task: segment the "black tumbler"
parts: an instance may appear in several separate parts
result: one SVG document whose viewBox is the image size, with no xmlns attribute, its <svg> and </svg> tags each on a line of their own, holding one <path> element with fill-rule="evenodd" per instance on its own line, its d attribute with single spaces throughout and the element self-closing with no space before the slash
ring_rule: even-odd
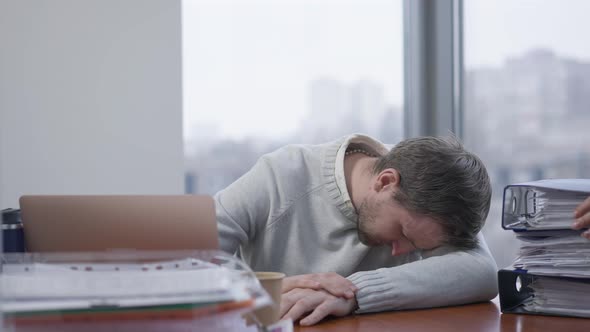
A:
<svg viewBox="0 0 590 332">
<path fill-rule="evenodd" d="M 20 215 L 20 210 L 10 208 L 2 210 L 2 220 L 3 252 L 8 253 L 23 252 L 25 251 L 24 238 L 24 233 L 22 221 Z"/>
</svg>

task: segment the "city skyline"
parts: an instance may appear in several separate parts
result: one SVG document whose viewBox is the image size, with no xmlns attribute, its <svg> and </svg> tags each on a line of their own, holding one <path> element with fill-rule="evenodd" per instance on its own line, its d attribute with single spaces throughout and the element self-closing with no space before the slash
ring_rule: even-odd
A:
<svg viewBox="0 0 590 332">
<path fill-rule="evenodd" d="M 232 0 L 183 0 L 183 135 L 186 140 L 204 128 L 217 131 L 221 137 L 231 138 L 287 136 L 295 131 L 295 126 L 304 116 L 306 83 L 313 78 L 331 77 L 349 84 L 357 80 L 382 81 L 387 103 L 397 107 L 403 105 L 403 2 L 395 0 L 322 0 L 304 1 L 283 0 L 279 1 L 259 0 L 240 1 Z M 464 57 L 466 70 L 485 67 L 496 68 L 509 58 L 518 56 L 533 48 L 553 49 L 558 55 L 582 59 L 590 57 L 590 45 L 580 42 L 579 33 L 585 23 L 584 14 L 590 10 L 590 1 L 569 0 L 566 8 L 560 1 L 525 0 L 517 1 L 500 0 L 496 1 L 465 1 L 464 6 Z M 269 119 L 272 126 L 259 122 L 261 118 Z"/>
<path fill-rule="evenodd" d="M 534 49 L 516 57 L 507 59 L 501 67 L 474 69 L 466 71 L 465 130 L 464 143 L 484 159 L 496 184 L 500 188 L 512 179 L 527 180 L 538 176 L 566 173 L 572 176 L 583 175 L 581 169 L 590 157 L 590 148 L 584 145 L 583 119 L 590 118 L 590 114 L 584 111 L 590 103 L 585 96 L 590 96 L 590 61 L 561 57 L 550 50 Z M 201 172 L 218 174 L 207 179 L 216 183 L 205 186 L 208 193 L 213 193 L 227 185 L 249 169 L 259 156 L 285 144 L 300 143 L 320 143 L 353 132 L 363 132 L 389 143 L 394 143 L 403 138 L 402 119 L 402 108 L 388 104 L 382 92 L 383 85 L 376 81 L 361 80 L 350 84 L 331 78 L 322 77 L 309 82 L 306 115 L 297 125 L 292 134 L 277 138 L 251 137 L 240 140 L 224 137 L 212 128 L 208 128 L 192 141 L 187 140 L 187 165 L 187 169 L 199 168 Z M 538 152 L 549 149 L 561 152 L 561 164 L 544 154 Z M 557 121 L 579 129 L 563 133 Z M 575 147 L 569 149 L 573 137 Z M 494 139 L 499 132 L 502 139 Z M 237 165 L 232 168 L 228 170 L 227 165 Z M 512 158 L 515 153 L 520 157 Z"/>
<path fill-rule="evenodd" d="M 346 133 L 361 130 L 372 133 L 378 125 L 378 121 L 372 121 L 372 125 L 363 124 L 359 127 L 346 130 L 330 135 L 330 128 L 326 127 L 332 117 L 358 116 L 357 121 L 367 121 L 367 117 L 363 117 L 363 113 L 368 114 L 372 113 L 379 118 L 386 109 L 393 111 L 399 119 L 399 126 L 403 123 L 402 105 L 394 105 L 385 100 L 384 85 L 379 82 L 365 79 L 359 79 L 351 82 L 341 81 L 333 77 L 323 76 L 309 81 L 305 101 L 307 106 L 291 132 L 275 139 L 282 141 L 288 141 L 291 137 L 299 138 L 297 142 L 320 142 L 309 138 L 310 127 L 324 127 L 322 131 L 327 130 L 327 138 L 342 135 Z M 581 91 L 577 91 L 571 96 L 562 96 L 561 99 L 567 98 L 568 104 L 563 107 L 557 107 L 553 104 L 551 110 L 543 106 L 543 102 L 549 94 L 537 94 L 543 97 L 535 99 L 534 93 L 529 96 L 530 112 L 543 109 L 545 117 L 537 119 L 523 128 L 538 135 L 539 121 L 544 120 L 545 125 L 557 123 L 546 118 L 551 117 L 551 113 L 565 108 L 574 109 L 579 113 L 582 108 L 576 106 L 571 97 L 584 100 L 585 96 L 590 94 L 590 60 L 561 57 L 552 50 L 535 48 L 527 51 L 521 55 L 507 58 L 500 67 L 487 67 L 467 69 L 465 91 L 466 99 L 465 117 L 467 122 L 471 113 L 469 102 L 470 94 L 477 90 L 488 89 L 510 89 L 515 80 L 509 79 L 484 87 L 486 83 L 481 82 L 474 83 L 472 76 L 496 75 L 500 72 L 513 72 L 518 77 L 519 68 L 526 68 L 531 59 L 554 61 L 564 61 L 575 68 L 571 72 L 577 74 L 577 82 L 584 77 L 586 83 Z M 224 137 L 219 127 L 211 124 L 204 124 L 194 131 L 195 136 L 184 139 L 187 145 L 186 154 L 190 155 L 192 150 L 199 149 L 199 141 L 208 140 L 232 140 L 232 137 Z M 365 98 L 364 103 L 375 104 L 354 108 L 354 103 L 361 104 L 360 101 L 352 101 L 350 94 L 360 95 L 364 86 L 369 92 L 375 94 L 375 98 Z M 334 94 L 323 101 L 314 100 L 313 92 L 325 87 L 325 94 Z M 274 140 L 270 137 L 252 135 L 243 137 L 243 140 L 257 141 Z M 555 93 L 561 85 L 553 82 L 549 89 Z M 564 114 L 553 114 L 553 120 L 558 118 Z M 495 123 L 501 123 L 507 119 L 495 119 Z M 500 92 L 496 91 L 491 97 L 496 98 Z M 530 72 L 535 70 L 534 63 L 532 68 L 528 65 Z M 475 140 L 477 135 L 472 135 L 469 140 Z M 537 65 L 547 65 L 547 63 L 541 63 Z M 472 109 L 482 109 L 478 106 Z M 397 130 L 403 130 L 401 125 Z M 473 85 L 478 86 L 474 91 Z M 473 128 L 479 127 L 474 123 Z M 499 109 L 511 109 L 505 107 Z M 307 134 L 301 132 L 307 130 Z M 501 94 L 509 93 L 505 91 Z"/>
</svg>

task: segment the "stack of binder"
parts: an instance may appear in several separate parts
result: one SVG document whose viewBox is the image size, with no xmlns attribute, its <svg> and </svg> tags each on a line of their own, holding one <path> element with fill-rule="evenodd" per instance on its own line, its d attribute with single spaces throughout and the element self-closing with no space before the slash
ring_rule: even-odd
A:
<svg viewBox="0 0 590 332">
<path fill-rule="evenodd" d="M 515 232 L 520 243 L 518 256 L 511 267 L 500 270 L 498 274 L 500 304 L 503 313 L 513 313 L 536 314 L 580 317 L 590 317 L 590 302 L 587 298 L 590 294 L 590 241 L 580 236 L 582 231 L 572 230 L 575 208 L 590 195 L 590 179 L 552 179 L 509 185 L 504 190 L 504 197 L 502 219 L 502 228 Z"/>
</svg>

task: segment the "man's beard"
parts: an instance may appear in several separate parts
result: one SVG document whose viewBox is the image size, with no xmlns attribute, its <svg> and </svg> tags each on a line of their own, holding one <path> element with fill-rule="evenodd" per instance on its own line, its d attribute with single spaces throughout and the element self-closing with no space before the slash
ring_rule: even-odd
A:
<svg viewBox="0 0 590 332">
<path fill-rule="evenodd" d="M 372 204 L 369 203 L 366 197 L 361 204 L 358 210 L 357 228 L 357 232 L 360 242 L 368 246 L 380 246 L 383 244 L 381 242 L 374 238 L 370 231 L 370 225 L 375 223 L 375 211 L 379 205 L 378 203 Z"/>
</svg>

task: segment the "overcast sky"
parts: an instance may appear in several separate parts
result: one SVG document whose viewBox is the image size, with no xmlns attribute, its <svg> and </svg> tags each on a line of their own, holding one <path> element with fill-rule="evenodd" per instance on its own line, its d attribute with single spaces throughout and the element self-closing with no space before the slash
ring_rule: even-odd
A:
<svg viewBox="0 0 590 332">
<path fill-rule="evenodd" d="M 294 130 L 308 110 L 307 102 L 308 82 L 313 79 L 332 78 L 348 83 L 367 78 L 384 86 L 386 103 L 401 106 L 403 99 L 402 0 L 233 0 L 183 0 L 184 138 L 211 131 L 225 137 L 239 138 L 252 135 L 269 137 L 285 135 Z M 498 66 L 509 56 L 517 56 L 533 48 L 543 47 L 553 49 L 558 55 L 580 58 L 590 58 L 590 43 L 586 42 L 587 16 L 590 11 L 590 1 L 493 0 L 465 0 L 465 67 Z"/>
</svg>

